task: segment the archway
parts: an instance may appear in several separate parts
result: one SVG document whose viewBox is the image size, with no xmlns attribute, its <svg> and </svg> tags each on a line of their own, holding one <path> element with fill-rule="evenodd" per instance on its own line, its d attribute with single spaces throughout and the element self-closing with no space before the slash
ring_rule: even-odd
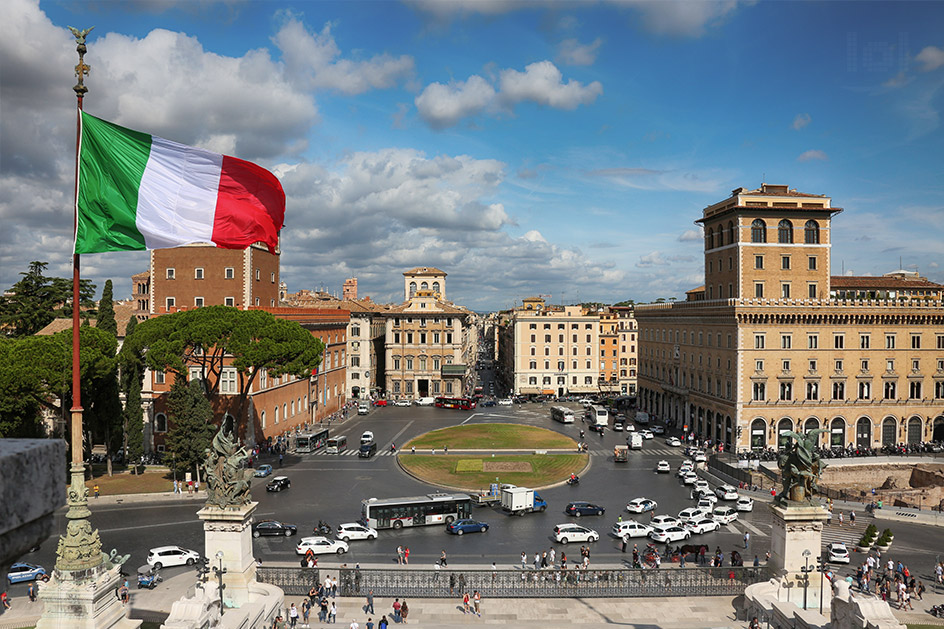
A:
<svg viewBox="0 0 944 629">
<path fill-rule="evenodd" d="M 767 424 L 765 420 L 761 418 L 758 418 L 752 421 L 751 426 L 750 445 L 752 450 L 762 450 L 766 448 L 767 444 L 767 440 L 766 436 L 767 430 Z"/>
<path fill-rule="evenodd" d="M 934 419 L 933 424 L 931 441 L 944 442 L 944 416 L 939 416 Z"/>
<path fill-rule="evenodd" d="M 782 418 L 778 424 L 778 449 L 783 450 L 791 441 L 793 439 L 784 433 L 793 431 L 793 421 L 789 418 Z"/>
<path fill-rule="evenodd" d="M 856 446 L 859 448 L 866 448 L 871 446 L 872 440 L 872 423 L 870 419 L 866 417 L 860 417 L 857 422 L 856 427 Z"/>
<path fill-rule="evenodd" d="M 882 427 L 882 438 L 881 440 L 883 445 L 893 445 L 897 443 L 897 422 L 895 418 L 891 417 L 887 417 L 883 420 Z"/>
<path fill-rule="evenodd" d="M 908 419 L 907 432 L 907 443 L 912 444 L 921 442 L 922 423 L 920 417 L 915 416 Z"/>
<path fill-rule="evenodd" d="M 725 450 L 731 452 L 733 443 L 732 426 L 732 418 L 728 415 L 725 420 Z"/>
<path fill-rule="evenodd" d="M 836 418 L 831 422 L 830 429 L 830 447 L 844 447 L 845 443 L 845 422 L 843 418 Z"/>
<path fill-rule="evenodd" d="M 818 419 L 819 418 L 811 417 L 804 422 L 803 429 L 803 433 L 807 434 L 814 430 L 820 428 L 820 423 Z M 817 436 L 816 441 L 817 446 L 821 446 L 823 442 L 822 434 Z"/>
</svg>

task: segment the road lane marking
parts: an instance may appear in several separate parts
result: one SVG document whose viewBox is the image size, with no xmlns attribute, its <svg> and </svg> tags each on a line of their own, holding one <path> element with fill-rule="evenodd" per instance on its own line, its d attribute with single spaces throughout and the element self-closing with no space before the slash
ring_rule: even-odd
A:
<svg viewBox="0 0 944 629">
<path fill-rule="evenodd" d="M 754 533 L 759 536 L 768 536 L 768 535 L 752 524 L 745 520 L 738 520 L 738 522 L 748 529 Z"/>
<path fill-rule="evenodd" d="M 397 433 L 394 436 L 390 441 L 383 449 L 389 451 L 390 445 L 395 443 L 398 438 L 415 422 L 415 420 L 411 420 Z"/>
</svg>

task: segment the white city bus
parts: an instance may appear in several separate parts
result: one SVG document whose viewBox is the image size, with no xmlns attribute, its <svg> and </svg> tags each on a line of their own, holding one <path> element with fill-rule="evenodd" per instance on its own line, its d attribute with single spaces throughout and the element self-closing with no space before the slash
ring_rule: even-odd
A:
<svg viewBox="0 0 944 629">
<path fill-rule="evenodd" d="M 574 423 L 575 419 L 574 412 L 570 409 L 559 406 L 555 406 L 551 408 L 551 416 L 553 420 L 567 424 Z"/>
<path fill-rule="evenodd" d="M 296 436 L 296 453 L 313 453 L 326 446 L 330 432 L 326 429 L 322 429 L 309 433 L 303 433 Z"/>
<path fill-rule="evenodd" d="M 362 500 L 362 523 L 374 529 L 400 528 L 414 526 L 448 524 L 459 519 L 470 517 L 472 506 L 471 497 L 466 494 L 433 493 L 423 496 L 379 499 L 375 498 Z"/>
<path fill-rule="evenodd" d="M 590 420 L 594 425 L 606 427 L 608 424 L 609 414 L 607 409 L 602 406 L 594 405 L 590 407 Z"/>
</svg>

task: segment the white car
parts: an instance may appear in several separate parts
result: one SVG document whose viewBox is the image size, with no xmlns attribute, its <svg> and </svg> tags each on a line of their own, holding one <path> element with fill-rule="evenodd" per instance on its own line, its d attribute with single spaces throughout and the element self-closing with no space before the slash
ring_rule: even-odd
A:
<svg viewBox="0 0 944 629">
<path fill-rule="evenodd" d="M 675 542 L 688 539 L 691 536 L 691 532 L 677 525 L 673 526 L 657 527 L 650 531 L 649 538 L 656 542 L 662 543 Z"/>
<path fill-rule="evenodd" d="M 693 472 L 689 470 L 682 478 L 683 484 L 688 485 L 694 485 L 699 479 L 697 475 Z"/>
<path fill-rule="evenodd" d="M 665 434 L 665 430 L 664 426 L 658 425 L 654 425 L 651 427 L 651 431 L 654 435 L 658 435 Z"/>
<path fill-rule="evenodd" d="M 394 406 L 401 407 L 407 407 L 411 406 L 411 401 L 408 399 L 398 399 L 394 401 Z"/>
<path fill-rule="evenodd" d="M 714 531 L 720 529 L 720 523 L 714 520 L 706 518 L 685 522 L 683 526 L 693 534 L 701 534 Z"/>
<path fill-rule="evenodd" d="M 645 439 L 647 440 L 654 439 L 654 437 L 653 433 L 649 430 L 642 430 L 639 434 Z"/>
<path fill-rule="evenodd" d="M 366 444 L 370 443 L 374 441 L 374 434 L 370 430 L 364 431 L 360 439 L 360 444 Z"/>
<path fill-rule="evenodd" d="M 656 473 L 671 473 L 671 467 L 667 460 L 660 460 L 656 467 Z"/>
<path fill-rule="evenodd" d="M 637 498 L 629 502 L 626 507 L 626 510 L 633 513 L 642 513 L 654 510 L 657 506 L 656 501 L 645 498 Z"/>
<path fill-rule="evenodd" d="M 682 510 L 678 515 L 678 520 L 684 524 L 685 523 L 692 521 L 700 520 L 706 518 L 710 512 L 698 507 L 693 507 Z"/>
<path fill-rule="evenodd" d="M 738 519 L 738 514 L 736 510 L 730 507 L 725 506 L 723 507 L 716 507 L 712 512 L 711 517 L 713 519 L 721 524 L 728 524 Z"/>
<path fill-rule="evenodd" d="M 678 526 L 681 524 L 676 517 L 668 515 L 660 515 L 652 518 L 650 525 L 652 528 L 656 528 L 670 526 Z"/>
<path fill-rule="evenodd" d="M 676 437 L 670 437 L 666 439 L 666 445 L 670 446 L 671 447 L 680 447 L 681 445 L 681 441 Z"/>
<path fill-rule="evenodd" d="M 707 462 L 707 457 L 704 452 L 698 451 L 692 457 L 695 463 L 703 463 Z"/>
<path fill-rule="evenodd" d="M 646 537 L 652 529 L 651 527 L 632 520 L 615 523 L 612 529 L 612 533 L 616 538 L 628 537 L 632 538 L 639 537 Z"/>
<path fill-rule="evenodd" d="M 844 543 L 832 543 L 828 545 L 828 561 L 832 563 L 839 563 L 850 564 L 850 555 Z"/>
<path fill-rule="evenodd" d="M 164 546 L 150 549 L 146 560 L 149 565 L 157 570 L 166 567 L 184 565 L 191 566 L 200 561 L 201 556 L 199 552 L 187 549 L 177 546 Z"/>
<path fill-rule="evenodd" d="M 720 499 L 728 501 L 736 501 L 739 497 L 737 489 L 730 485 L 722 485 L 715 489 L 715 493 Z"/>
<path fill-rule="evenodd" d="M 370 540 L 376 539 L 378 535 L 376 530 L 370 527 L 364 526 L 358 523 L 345 523 L 339 525 L 336 536 L 345 542 L 352 540 L 361 540 L 365 539 Z"/>
<path fill-rule="evenodd" d="M 696 508 L 704 510 L 708 515 L 713 510 L 717 502 L 717 498 L 711 494 L 706 494 L 697 501 Z"/>
<path fill-rule="evenodd" d="M 498 406 L 511 406 L 513 401 L 509 398 L 502 398 L 497 401 Z"/>
<path fill-rule="evenodd" d="M 324 554 L 335 553 L 339 555 L 346 553 L 349 548 L 347 542 L 339 540 L 332 540 L 326 537 L 320 536 L 302 538 L 296 548 L 297 555 L 305 555 L 310 550 L 315 554 Z"/>
<path fill-rule="evenodd" d="M 710 487 L 707 481 L 703 479 L 697 479 L 694 484 L 694 489 L 703 492 L 711 492 Z"/>
<path fill-rule="evenodd" d="M 676 475 L 680 478 L 684 477 L 687 473 L 693 473 L 693 468 L 690 462 L 686 461 L 681 464 L 678 470 Z"/>
<path fill-rule="evenodd" d="M 736 506 L 737 511 L 750 512 L 753 510 L 754 502 L 750 497 L 742 496 L 737 499 Z"/>
<path fill-rule="evenodd" d="M 554 535 L 555 539 L 558 543 L 565 544 L 572 542 L 594 542 L 599 540 L 599 534 L 595 531 L 579 525 L 566 523 L 560 524 L 554 527 Z"/>
</svg>

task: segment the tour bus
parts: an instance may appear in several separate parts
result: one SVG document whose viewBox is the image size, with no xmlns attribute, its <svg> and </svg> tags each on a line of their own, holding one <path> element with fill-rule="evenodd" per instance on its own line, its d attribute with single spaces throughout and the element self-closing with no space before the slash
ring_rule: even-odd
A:
<svg viewBox="0 0 944 629">
<path fill-rule="evenodd" d="M 413 526 L 449 524 L 457 520 L 471 517 L 472 503 L 470 496 L 466 494 L 433 493 L 423 496 L 379 499 L 375 498 L 362 500 L 362 523 L 374 529 L 397 529 Z"/>
<path fill-rule="evenodd" d="M 574 423 L 575 419 L 574 412 L 570 409 L 558 406 L 551 407 L 551 416 L 553 420 L 567 424 Z"/>
<path fill-rule="evenodd" d="M 590 420 L 592 424 L 605 427 L 608 425 L 608 420 L 609 416 L 608 411 L 604 406 L 594 405 L 589 408 L 590 414 Z"/>
<path fill-rule="evenodd" d="M 326 445 L 326 454 L 339 454 L 346 449 L 347 443 L 347 437 L 342 435 L 342 436 L 333 437 L 328 439 Z"/>
<path fill-rule="evenodd" d="M 328 439 L 329 433 L 328 429 L 322 429 L 309 433 L 303 433 L 296 436 L 296 453 L 312 453 L 324 448 Z"/>
<path fill-rule="evenodd" d="M 476 406 L 475 399 L 463 397 L 435 397 L 435 406 L 441 408 L 449 408 L 465 410 L 473 410 Z"/>
</svg>

